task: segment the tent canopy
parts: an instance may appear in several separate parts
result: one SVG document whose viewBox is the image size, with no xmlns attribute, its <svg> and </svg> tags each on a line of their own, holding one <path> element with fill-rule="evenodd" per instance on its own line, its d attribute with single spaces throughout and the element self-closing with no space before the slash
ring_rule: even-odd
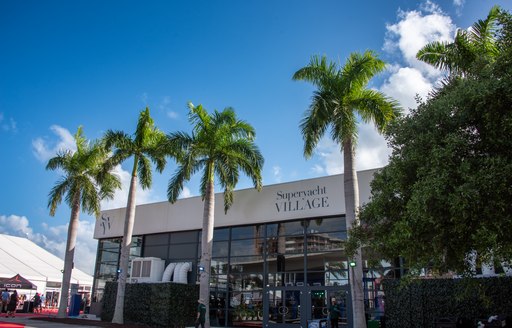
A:
<svg viewBox="0 0 512 328">
<path fill-rule="evenodd" d="M 37 286 L 32 283 L 28 280 L 22 277 L 22 276 L 18 274 L 14 276 L 14 277 L 0 281 L 0 288 L 5 289 L 3 288 L 22 289 L 37 289 Z"/>
</svg>

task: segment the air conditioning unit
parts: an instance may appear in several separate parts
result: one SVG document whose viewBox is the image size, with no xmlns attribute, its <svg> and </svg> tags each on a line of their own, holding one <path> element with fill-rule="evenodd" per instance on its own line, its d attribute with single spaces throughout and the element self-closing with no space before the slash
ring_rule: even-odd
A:
<svg viewBox="0 0 512 328">
<path fill-rule="evenodd" d="M 130 275 L 128 282 L 133 283 L 158 282 L 162 280 L 162 276 L 164 269 L 165 265 L 165 261 L 161 259 L 153 257 L 146 257 L 144 258 L 136 258 L 132 260 L 131 270 Z"/>
</svg>

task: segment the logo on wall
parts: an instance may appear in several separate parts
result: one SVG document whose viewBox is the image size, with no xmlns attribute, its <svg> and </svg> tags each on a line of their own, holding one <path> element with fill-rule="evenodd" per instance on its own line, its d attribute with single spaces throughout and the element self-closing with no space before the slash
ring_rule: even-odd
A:
<svg viewBox="0 0 512 328">
<path fill-rule="evenodd" d="M 107 233 L 106 232 L 106 230 L 110 230 L 111 226 L 110 221 L 110 217 L 104 217 L 102 214 L 101 221 L 101 225 L 103 229 L 103 234 Z"/>
<path fill-rule="evenodd" d="M 325 208 L 329 207 L 327 192 L 326 187 L 317 185 L 316 188 L 289 192 L 290 191 L 276 191 L 276 200 L 275 205 L 278 213 L 281 212 L 287 212 L 309 210 L 320 208 Z"/>
</svg>

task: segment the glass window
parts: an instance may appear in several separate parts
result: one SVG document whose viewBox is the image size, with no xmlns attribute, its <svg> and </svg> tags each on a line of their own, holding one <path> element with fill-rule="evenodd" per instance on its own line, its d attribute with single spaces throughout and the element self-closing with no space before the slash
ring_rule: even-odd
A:
<svg viewBox="0 0 512 328">
<path fill-rule="evenodd" d="M 216 228 L 218 229 L 214 229 L 213 238 L 214 241 L 225 241 L 229 240 L 229 228 Z"/>
<path fill-rule="evenodd" d="M 232 273 L 240 272 L 238 273 L 247 272 L 263 272 L 263 258 L 260 256 L 248 256 L 246 257 L 231 257 L 230 262 L 230 269 Z"/>
<path fill-rule="evenodd" d="M 342 250 L 344 247 L 344 243 L 347 237 L 347 234 L 344 230 L 339 232 L 328 232 L 313 234 L 308 234 L 306 238 L 308 252 L 321 252 L 333 250 Z"/>
<path fill-rule="evenodd" d="M 104 251 L 100 251 L 99 258 L 100 261 L 105 262 L 117 262 L 120 254 L 119 250 L 102 250 Z"/>
<path fill-rule="evenodd" d="M 166 260 L 168 257 L 168 246 L 166 245 L 161 245 L 159 246 L 145 246 L 144 249 L 144 257 L 154 257 Z"/>
<path fill-rule="evenodd" d="M 304 254 L 304 235 L 297 235 L 295 236 L 284 236 L 267 238 L 267 242 L 266 249 L 267 254 Z"/>
<path fill-rule="evenodd" d="M 263 246 L 263 239 L 246 239 L 244 240 L 235 240 L 231 242 L 231 256 L 238 256 L 257 255 L 261 255 Z"/>
<path fill-rule="evenodd" d="M 100 242 L 101 248 L 106 249 L 119 249 L 121 240 L 120 238 L 114 238 L 116 239 L 100 240 Z"/>
<path fill-rule="evenodd" d="M 184 244 L 170 245 L 169 248 L 169 259 L 175 260 L 180 259 L 196 259 L 197 257 L 197 244 L 193 243 L 195 244 Z"/>
<path fill-rule="evenodd" d="M 230 274 L 229 279 L 230 277 L 230 282 L 232 290 L 239 291 L 248 291 L 259 290 L 263 289 L 263 274 Z M 258 293 L 261 295 L 261 292 Z"/>
<path fill-rule="evenodd" d="M 179 232 L 171 233 L 171 237 L 170 240 L 171 244 L 190 243 L 196 243 L 198 240 L 198 231 L 188 231 L 184 232 Z"/>
<path fill-rule="evenodd" d="M 304 255 L 282 254 L 275 254 L 267 257 L 268 273 L 289 272 L 304 272 Z"/>
<path fill-rule="evenodd" d="M 228 248 L 229 242 L 227 241 L 215 241 L 213 242 L 212 253 L 212 257 L 227 257 L 228 255 Z"/>
<path fill-rule="evenodd" d="M 246 239 L 263 237 L 263 225 L 254 225 L 252 226 L 236 227 L 232 228 L 232 239 Z"/>
<path fill-rule="evenodd" d="M 226 257 L 222 259 L 212 259 L 211 262 L 211 271 L 210 269 L 211 275 L 222 275 L 227 273 L 228 262 Z"/>
<path fill-rule="evenodd" d="M 273 237 L 289 235 L 302 235 L 304 232 L 304 223 L 303 219 L 298 221 L 285 222 L 274 224 L 267 224 L 267 237 Z"/>
<path fill-rule="evenodd" d="M 306 233 L 317 233 L 335 231 L 346 231 L 346 221 L 344 216 L 339 217 L 329 218 L 323 218 L 311 219 L 305 220 Z"/>
<path fill-rule="evenodd" d="M 145 236 L 145 244 L 146 246 L 163 245 L 168 245 L 169 243 L 169 238 L 170 234 L 166 233 L 162 234 L 149 235 Z"/>
</svg>

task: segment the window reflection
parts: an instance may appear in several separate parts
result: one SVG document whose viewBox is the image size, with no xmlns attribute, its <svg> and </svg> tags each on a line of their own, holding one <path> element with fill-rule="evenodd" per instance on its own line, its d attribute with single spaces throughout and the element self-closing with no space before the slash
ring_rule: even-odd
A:
<svg viewBox="0 0 512 328">
<path fill-rule="evenodd" d="M 229 233 L 230 229 L 228 228 L 216 228 L 218 229 L 214 229 L 213 238 L 214 242 L 217 241 L 228 241 L 229 239 Z"/>
<path fill-rule="evenodd" d="M 344 216 L 329 218 L 322 218 L 310 219 L 304 220 L 306 228 L 306 233 L 318 233 L 322 232 L 341 231 L 346 231 L 346 220 Z"/>
<path fill-rule="evenodd" d="M 253 272 L 263 272 L 263 258 L 260 256 L 248 256 L 244 257 L 231 257 L 230 269 L 232 273 Z"/>
<path fill-rule="evenodd" d="M 233 240 L 231 243 L 231 256 L 238 256 L 257 255 L 261 255 L 263 246 L 263 239 L 246 239 L 244 240 Z"/>
<path fill-rule="evenodd" d="M 267 224 L 267 237 L 275 237 L 289 235 L 302 235 L 304 232 L 304 223 L 302 219 L 298 221 L 285 222 L 273 224 Z"/>
<path fill-rule="evenodd" d="M 212 257 L 227 257 L 228 255 L 229 246 L 229 242 L 227 241 L 215 241 L 213 242 L 212 253 Z"/>
<path fill-rule="evenodd" d="M 233 240 L 240 239 L 245 239 L 258 238 L 263 237 L 263 225 L 255 225 L 251 226 L 237 227 L 232 228 L 232 238 Z"/>
</svg>

